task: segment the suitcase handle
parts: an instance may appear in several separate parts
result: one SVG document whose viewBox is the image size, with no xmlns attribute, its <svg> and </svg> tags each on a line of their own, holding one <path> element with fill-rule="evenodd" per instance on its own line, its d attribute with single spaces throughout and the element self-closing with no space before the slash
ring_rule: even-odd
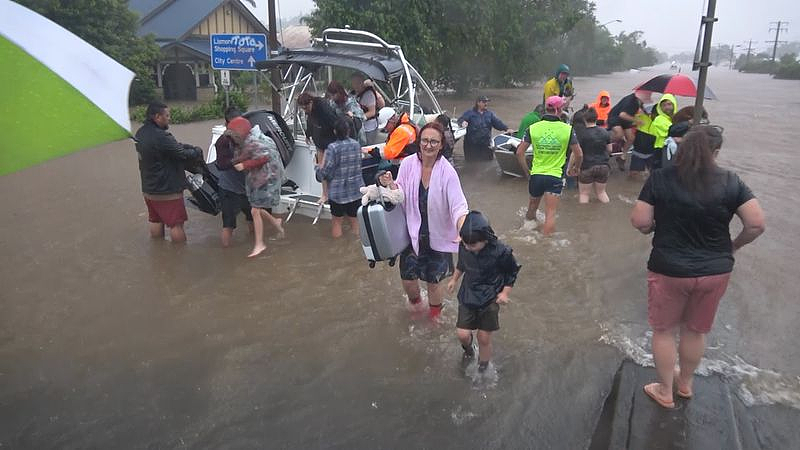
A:
<svg viewBox="0 0 800 450">
<path fill-rule="evenodd" d="M 382 206 L 385 211 L 391 211 L 397 206 L 391 203 L 387 205 L 384 200 L 382 195 L 380 193 L 380 188 L 383 187 L 380 183 L 379 178 L 388 171 L 386 170 L 379 170 L 375 176 L 375 184 L 378 189 L 378 203 Z"/>
</svg>

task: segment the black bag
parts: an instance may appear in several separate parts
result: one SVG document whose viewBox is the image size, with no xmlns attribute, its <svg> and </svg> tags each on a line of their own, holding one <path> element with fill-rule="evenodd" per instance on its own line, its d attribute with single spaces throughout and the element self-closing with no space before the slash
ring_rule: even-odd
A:
<svg viewBox="0 0 800 450">
<path fill-rule="evenodd" d="M 192 197 L 188 198 L 189 202 L 195 206 L 201 211 L 214 216 L 218 215 L 221 209 L 219 194 L 218 178 L 214 172 L 216 168 L 212 169 L 213 165 L 203 165 L 199 174 L 202 178 L 202 184 L 198 186 L 195 176 L 187 175 L 187 180 Z"/>
</svg>

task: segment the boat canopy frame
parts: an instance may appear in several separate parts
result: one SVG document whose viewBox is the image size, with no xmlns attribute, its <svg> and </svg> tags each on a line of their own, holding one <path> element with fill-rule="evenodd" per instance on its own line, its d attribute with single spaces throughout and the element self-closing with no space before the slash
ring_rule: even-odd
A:
<svg viewBox="0 0 800 450">
<path fill-rule="evenodd" d="M 274 86 L 282 95 L 284 103 L 283 117 L 293 124 L 296 131 L 298 123 L 302 129 L 304 121 L 300 120 L 296 99 L 302 93 L 311 91 L 317 93 L 317 74 L 324 68 L 328 68 L 327 79 L 332 79 L 331 68 L 336 67 L 362 73 L 365 77 L 373 80 L 375 88 L 384 96 L 387 105 L 401 111 L 407 111 L 413 118 L 420 114 L 440 114 L 444 112 L 427 83 L 413 66 L 406 59 L 402 49 L 399 45 L 390 44 L 375 34 L 366 31 L 337 28 L 329 28 L 322 31 L 322 36 L 313 39 L 311 47 L 299 49 L 283 49 L 269 59 L 257 63 L 256 68 L 263 71 L 279 68 L 281 72 L 282 86 Z M 419 98 L 423 93 L 431 103 L 427 109 L 420 104 Z"/>
</svg>

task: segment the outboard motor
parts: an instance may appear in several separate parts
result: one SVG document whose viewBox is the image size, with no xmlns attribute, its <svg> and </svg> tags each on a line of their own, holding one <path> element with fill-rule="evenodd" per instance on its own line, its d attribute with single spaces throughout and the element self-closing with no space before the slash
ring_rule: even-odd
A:
<svg viewBox="0 0 800 450">
<path fill-rule="evenodd" d="M 284 167 L 288 166 L 294 153 L 294 136 L 283 118 L 278 114 L 272 111 L 261 110 L 244 113 L 242 117 L 248 119 L 253 126 L 258 125 L 264 134 L 273 139 L 281 156 Z"/>
</svg>

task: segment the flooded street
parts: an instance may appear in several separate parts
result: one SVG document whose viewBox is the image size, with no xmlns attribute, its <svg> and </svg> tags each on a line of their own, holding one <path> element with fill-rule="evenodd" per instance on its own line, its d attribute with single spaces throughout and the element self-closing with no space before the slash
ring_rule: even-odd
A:
<svg viewBox="0 0 800 450">
<path fill-rule="evenodd" d="M 190 208 L 185 247 L 149 240 L 133 143 L 124 141 L 82 152 L 0 178 L 3 216 L 0 232 L 0 448 L 228 448 L 587 448 L 622 359 L 652 366 L 647 325 L 645 267 L 651 240 L 631 227 L 627 217 L 642 185 L 615 171 L 607 187 L 612 203 L 577 205 L 577 190 L 567 190 L 558 212 L 557 233 L 549 238 L 521 227 L 528 198 L 526 181 L 500 175 L 495 162 L 461 169 L 461 181 L 471 209 L 482 210 L 523 267 L 494 337 L 496 377 L 475 382 L 475 366 L 463 368 L 455 330 L 457 299 L 446 295 L 443 326 L 435 327 L 408 314 L 397 268 L 381 264 L 370 270 L 355 238 L 330 239 L 329 223 L 296 216 L 286 226 L 286 239 L 270 242 L 263 258 L 246 260 L 251 244 L 242 216 L 230 250 L 219 247 L 221 220 Z M 800 438 L 800 349 L 797 345 L 800 205 L 795 195 L 800 165 L 800 83 L 712 68 L 708 82 L 720 100 L 706 103 L 712 122 L 725 128 L 720 164 L 737 172 L 758 197 L 767 216 L 767 232 L 741 251 L 711 334 L 701 373 L 719 373 L 730 382 L 737 401 L 746 405 L 763 448 L 794 448 Z M 643 80 L 666 70 L 662 68 L 575 80 L 576 105 L 592 101 L 602 88 L 611 92 L 613 104 Z M 489 90 L 490 108 L 513 129 L 541 97 L 541 87 L 535 89 Z M 178 140 L 207 148 L 213 121 L 171 127 Z M 439 98 L 443 108 L 460 113 L 472 106 L 472 99 Z M 680 107 L 694 100 L 678 97 Z"/>
</svg>

